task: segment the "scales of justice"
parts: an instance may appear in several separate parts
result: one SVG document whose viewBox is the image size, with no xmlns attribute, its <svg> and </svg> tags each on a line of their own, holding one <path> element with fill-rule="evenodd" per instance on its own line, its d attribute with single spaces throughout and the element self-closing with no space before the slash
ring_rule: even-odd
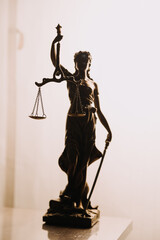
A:
<svg viewBox="0 0 160 240">
<path fill-rule="evenodd" d="M 67 117 L 66 126 L 65 147 L 58 161 L 61 170 L 67 174 L 68 182 L 64 190 L 61 191 L 58 199 L 49 201 L 49 208 L 43 218 L 43 220 L 46 224 L 67 226 L 85 228 L 90 228 L 98 221 L 100 214 L 98 207 L 92 207 L 91 202 L 91 197 L 95 187 L 102 165 L 107 148 L 108 147 L 112 137 L 111 131 L 107 121 L 101 111 L 99 101 L 99 96 L 97 84 L 91 79 L 89 73 L 91 62 L 91 56 L 89 52 L 83 52 L 81 51 L 75 54 L 74 58 L 75 66 L 75 73 L 72 74 L 60 64 L 60 42 L 63 37 L 61 34 L 61 27 L 58 23 L 57 30 L 57 37 L 53 40 L 51 48 L 51 58 L 52 62 L 55 67 L 55 70 L 53 74 L 53 78 L 43 78 L 42 83 L 34 82 L 38 88 L 38 92 L 30 118 L 39 120 L 47 118 L 46 117 L 43 104 L 41 89 L 42 86 L 50 82 L 54 82 L 59 83 L 63 81 L 67 81 L 67 88 L 69 93 L 70 105 Z M 96 113 L 100 121 L 107 131 L 107 136 L 103 153 L 98 150 L 95 145 L 95 135 Z M 87 171 L 88 166 L 98 159 L 101 159 L 91 190 L 89 192 L 89 187 L 86 181 Z"/>
</svg>

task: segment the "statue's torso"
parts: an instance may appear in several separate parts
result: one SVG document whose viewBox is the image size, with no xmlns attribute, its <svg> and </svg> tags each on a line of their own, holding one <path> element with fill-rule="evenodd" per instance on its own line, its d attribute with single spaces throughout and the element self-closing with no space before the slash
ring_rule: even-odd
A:
<svg viewBox="0 0 160 240">
<path fill-rule="evenodd" d="M 81 81 L 78 87 L 79 87 L 79 93 L 81 101 L 83 107 L 91 106 L 94 101 L 95 84 L 93 80 L 89 79 L 86 80 L 81 80 Z M 67 86 L 69 93 L 69 98 L 71 103 L 72 103 L 74 99 L 76 94 L 77 94 L 76 84 L 74 83 L 69 82 L 68 81 Z"/>
</svg>

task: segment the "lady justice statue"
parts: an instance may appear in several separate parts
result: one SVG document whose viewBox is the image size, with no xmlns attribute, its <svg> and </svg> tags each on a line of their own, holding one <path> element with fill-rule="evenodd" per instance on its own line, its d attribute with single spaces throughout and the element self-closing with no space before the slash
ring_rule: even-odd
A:
<svg viewBox="0 0 160 240">
<path fill-rule="evenodd" d="M 74 54 L 75 71 L 72 75 L 64 66 L 60 65 L 60 42 L 62 39 L 60 24 L 57 27 L 57 35 L 52 43 L 50 56 L 52 62 L 55 67 L 55 71 L 52 79 L 44 78 L 42 83 L 36 83 L 36 85 L 40 87 L 49 82 L 59 82 L 66 80 L 70 103 L 70 107 L 68 112 L 66 124 L 65 147 L 59 159 L 59 167 L 67 174 L 68 182 L 64 190 L 60 193 L 59 200 L 50 200 L 50 207 L 43 219 L 46 223 L 57 224 L 70 223 L 70 225 L 74 224 L 86 227 L 92 226 L 99 215 L 99 209 L 94 209 L 91 205 L 90 198 L 88 198 L 89 188 L 86 181 L 87 169 L 89 165 L 104 156 L 95 146 L 95 128 L 97 116 L 107 132 L 106 145 L 106 149 L 112 138 L 112 134 L 108 123 L 100 108 L 98 87 L 97 85 L 90 76 L 91 54 L 86 51 L 80 51 Z M 89 225 L 85 222 L 87 218 L 90 221 Z"/>
</svg>

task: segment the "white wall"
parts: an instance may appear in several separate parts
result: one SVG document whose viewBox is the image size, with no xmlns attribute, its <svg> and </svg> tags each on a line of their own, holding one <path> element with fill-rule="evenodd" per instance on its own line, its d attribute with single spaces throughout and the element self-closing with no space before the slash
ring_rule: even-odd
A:
<svg viewBox="0 0 160 240">
<path fill-rule="evenodd" d="M 160 222 L 160 195 L 159 191 L 160 177 L 159 173 L 160 163 L 159 143 L 160 139 L 159 88 L 160 41 L 159 26 L 160 18 L 159 14 L 160 4 L 159 0 L 111 0 L 106 1 L 102 0 L 61 0 L 57 1 L 49 0 L 27 0 L 7 1 L 1 0 L 0 9 L 2 13 L 1 29 L 2 37 L 1 50 L 3 59 L 0 73 L 2 84 L 0 91 L 1 123 L 0 127 L 1 133 L 0 144 L 0 166 L 1 206 L 11 206 L 27 208 L 42 208 L 46 211 L 49 199 L 58 197 L 59 191 L 63 189 L 66 183 L 66 177 L 57 164 L 58 158 L 62 151 L 64 146 L 65 122 L 67 110 L 69 105 L 65 83 L 45 85 L 42 89 L 44 103 L 47 119 L 42 121 L 36 121 L 28 118 L 33 106 L 37 91 L 34 81 L 40 81 L 44 77 L 51 77 L 54 70 L 49 57 L 51 43 L 56 34 L 55 27 L 59 22 L 62 26 L 63 40 L 61 44 L 61 63 L 74 72 L 73 56 L 76 51 L 87 50 L 91 52 L 93 58 L 91 76 L 98 83 L 102 110 L 109 122 L 113 133 L 113 140 L 107 152 L 106 157 L 92 200 L 94 204 L 99 204 L 102 214 L 114 216 L 127 217 L 133 219 L 133 229 L 127 240 L 159 240 L 160 236 L 159 226 Z M 102 152 L 106 133 L 103 127 L 98 122 L 97 127 L 97 145 Z M 91 186 L 98 164 L 96 162 L 88 171 L 88 180 Z"/>
</svg>

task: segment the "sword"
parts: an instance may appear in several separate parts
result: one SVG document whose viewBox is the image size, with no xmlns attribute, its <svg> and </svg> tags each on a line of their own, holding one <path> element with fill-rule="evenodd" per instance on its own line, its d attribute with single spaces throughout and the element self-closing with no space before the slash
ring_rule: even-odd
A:
<svg viewBox="0 0 160 240">
<path fill-rule="evenodd" d="M 103 163 L 107 148 L 108 148 L 110 141 L 106 140 L 105 145 L 105 146 L 101 159 L 97 172 L 95 178 L 91 189 L 90 192 L 87 202 L 86 207 L 84 209 L 85 213 L 87 209 L 91 198 L 93 192 L 98 178 L 101 168 Z"/>
</svg>

